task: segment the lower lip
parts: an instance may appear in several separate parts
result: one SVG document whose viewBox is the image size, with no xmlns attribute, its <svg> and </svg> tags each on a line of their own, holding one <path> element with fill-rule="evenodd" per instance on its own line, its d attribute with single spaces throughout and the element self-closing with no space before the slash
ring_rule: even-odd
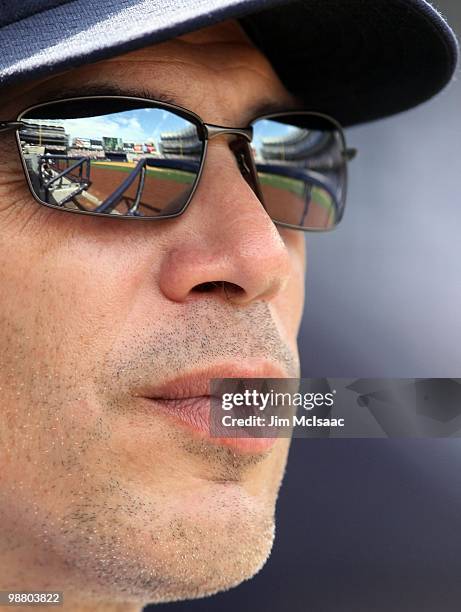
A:
<svg viewBox="0 0 461 612">
<path fill-rule="evenodd" d="M 244 453 L 257 454 L 267 452 L 274 446 L 277 441 L 275 437 L 268 438 L 260 437 L 256 438 L 246 437 L 215 437 L 210 435 L 210 405 L 211 401 L 209 396 L 200 396 L 198 397 L 173 399 L 146 398 L 151 403 L 155 404 L 155 408 L 185 426 L 204 439 L 217 445 L 229 447 L 239 452 Z"/>
</svg>

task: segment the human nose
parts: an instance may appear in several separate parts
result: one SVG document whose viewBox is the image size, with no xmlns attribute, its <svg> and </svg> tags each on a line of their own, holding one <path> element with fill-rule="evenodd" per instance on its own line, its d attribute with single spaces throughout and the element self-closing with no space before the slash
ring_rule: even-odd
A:
<svg viewBox="0 0 461 612">
<path fill-rule="evenodd" d="M 181 302 L 204 293 L 223 294 L 234 302 L 242 305 L 258 300 L 271 300 L 284 289 L 290 275 L 290 254 L 277 228 L 271 220 L 250 184 L 236 152 L 242 150 L 221 139 L 209 144 L 201 181 L 189 207 L 180 220 L 176 221 L 172 233 L 172 242 L 162 262 L 159 280 L 162 292 L 171 300 Z"/>
</svg>

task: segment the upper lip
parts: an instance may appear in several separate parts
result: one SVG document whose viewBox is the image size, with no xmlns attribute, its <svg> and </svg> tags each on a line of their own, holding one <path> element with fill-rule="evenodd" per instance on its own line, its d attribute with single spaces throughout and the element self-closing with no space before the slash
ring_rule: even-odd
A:
<svg viewBox="0 0 461 612">
<path fill-rule="evenodd" d="M 211 396 L 210 379 L 237 378 L 245 379 L 252 378 L 287 378 L 287 374 L 283 367 L 273 362 L 264 361 L 250 363 L 230 364 L 221 364 L 186 372 L 157 386 L 145 387 L 135 395 L 151 399 L 170 400 L 196 397 Z"/>
</svg>

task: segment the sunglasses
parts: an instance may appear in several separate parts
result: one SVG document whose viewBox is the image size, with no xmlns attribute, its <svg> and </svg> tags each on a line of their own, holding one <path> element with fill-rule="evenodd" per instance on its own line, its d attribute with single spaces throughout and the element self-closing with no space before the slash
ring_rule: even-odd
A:
<svg viewBox="0 0 461 612">
<path fill-rule="evenodd" d="M 356 150 L 346 148 L 343 130 L 335 120 L 324 114 L 304 111 L 284 112 L 257 117 L 246 128 L 232 128 L 208 124 L 191 111 L 169 103 L 135 97 L 117 96 L 86 96 L 53 101 L 33 106 L 21 112 L 15 121 L 0 123 L 0 131 L 14 130 L 27 182 L 34 198 L 42 205 L 69 212 L 116 218 L 145 219 L 164 219 L 177 217 L 187 209 L 200 182 L 209 141 L 221 135 L 229 135 L 228 144 L 240 173 L 276 225 L 307 231 L 329 230 L 336 226 L 343 216 L 347 182 L 347 162 L 355 156 Z"/>
</svg>

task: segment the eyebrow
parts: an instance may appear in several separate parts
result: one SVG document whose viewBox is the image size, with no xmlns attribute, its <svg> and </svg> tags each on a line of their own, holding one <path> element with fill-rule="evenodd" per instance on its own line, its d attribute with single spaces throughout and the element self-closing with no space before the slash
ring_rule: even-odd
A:
<svg viewBox="0 0 461 612">
<path fill-rule="evenodd" d="M 41 96 L 38 102 L 44 102 L 76 97 L 97 96 L 123 96 L 153 99 L 166 103 L 178 105 L 174 98 L 163 92 L 157 92 L 151 89 L 147 89 L 143 87 L 136 87 L 122 88 L 115 84 L 106 82 L 92 83 L 74 87 L 63 86 L 47 91 L 46 95 Z"/>
<path fill-rule="evenodd" d="M 121 87 L 114 83 L 104 82 L 91 83 L 73 87 L 65 85 L 48 91 L 45 95 L 38 98 L 37 103 L 47 102 L 56 100 L 76 97 L 97 96 L 123 96 L 141 98 L 158 101 L 187 109 L 187 107 L 170 94 L 150 88 L 133 86 L 125 87 Z M 262 116 L 280 112 L 302 110 L 300 102 L 292 95 L 292 103 L 279 99 L 265 98 L 246 109 L 245 115 L 248 117 L 247 125 L 256 119 Z"/>
</svg>

